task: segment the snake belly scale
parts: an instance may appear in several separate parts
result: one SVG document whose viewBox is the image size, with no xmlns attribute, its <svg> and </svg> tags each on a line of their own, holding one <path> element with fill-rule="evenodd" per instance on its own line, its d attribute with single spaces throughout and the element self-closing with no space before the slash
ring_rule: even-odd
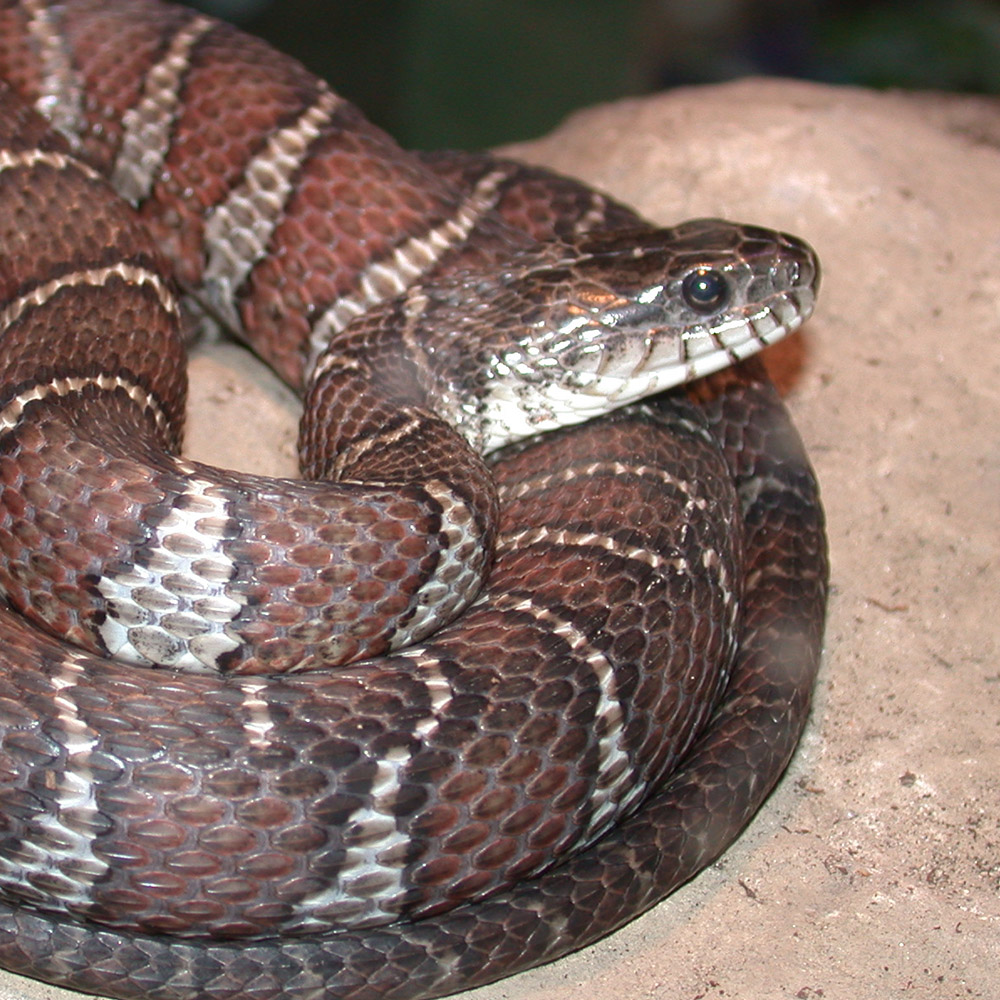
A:
<svg viewBox="0 0 1000 1000">
<path fill-rule="evenodd" d="M 804 450 L 761 367 L 746 357 L 798 326 L 812 309 L 819 269 L 808 246 L 787 234 L 706 219 L 655 230 L 624 207 L 572 181 L 487 156 L 407 155 L 295 62 L 219 22 L 155 0 L 5 0 L 0 10 L 0 442 L 0 742 L 0 967 L 75 988 L 121 998 L 428 998 L 485 983 L 584 946 L 645 910 L 716 857 L 749 819 L 786 765 L 805 720 L 819 655 L 828 575 L 822 509 Z M 210 468 L 179 456 L 185 394 L 183 328 L 189 308 L 238 334 L 303 396 L 302 481 L 272 480 Z"/>
</svg>

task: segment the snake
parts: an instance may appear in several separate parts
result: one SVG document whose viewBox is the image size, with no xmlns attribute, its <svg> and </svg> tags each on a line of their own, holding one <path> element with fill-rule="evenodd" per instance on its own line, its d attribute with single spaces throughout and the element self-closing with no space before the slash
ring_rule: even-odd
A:
<svg viewBox="0 0 1000 1000">
<path fill-rule="evenodd" d="M 702 218 L 663 229 L 577 181 L 487 154 L 406 153 L 298 63 L 222 22 L 157 0 L 5 0 L 0 6 L 0 589 L 0 967 L 52 983 L 116 998 L 430 998 L 481 985 L 585 947 L 647 910 L 718 857 L 752 817 L 787 765 L 805 723 L 820 658 L 828 575 L 824 521 L 816 480 L 798 434 L 756 354 L 809 317 L 820 277 L 816 255 L 802 239 L 761 227 Z M 215 469 L 182 456 L 186 340 L 192 327 L 237 335 L 303 398 L 300 481 Z"/>
</svg>

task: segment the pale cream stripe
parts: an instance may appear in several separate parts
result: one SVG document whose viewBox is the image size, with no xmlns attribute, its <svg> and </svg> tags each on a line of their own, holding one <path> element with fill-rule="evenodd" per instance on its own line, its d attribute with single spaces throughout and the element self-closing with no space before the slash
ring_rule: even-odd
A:
<svg viewBox="0 0 1000 1000">
<path fill-rule="evenodd" d="M 91 760 L 99 741 L 97 734 L 81 717 L 73 692 L 85 670 L 79 661 L 83 657 L 67 650 L 57 672 L 48 678 L 54 715 L 44 725 L 47 737 L 64 746 L 66 767 L 60 772 L 48 772 L 45 782 L 45 808 L 31 818 L 34 836 L 20 840 L 15 850 L 0 854 L 0 886 L 9 890 L 14 898 L 20 898 L 24 884 L 30 885 L 35 878 L 43 879 L 53 893 L 53 907 L 63 911 L 74 904 L 86 904 L 90 899 L 90 886 L 106 875 L 109 864 L 94 852 L 94 829 L 102 829 Z"/>
<path fill-rule="evenodd" d="M 89 827 L 100 828 L 100 812 L 93 773 L 90 763 L 91 753 L 99 743 L 97 734 L 81 717 L 73 692 L 83 671 L 69 655 L 61 666 L 61 671 L 50 678 L 54 704 L 62 732 L 54 737 L 66 747 L 65 769 L 47 787 L 52 807 L 35 817 L 35 823 L 45 831 L 44 848 L 37 848 L 34 862 L 27 865 L 45 876 L 60 878 L 63 888 L 58 894 L 63 904 L 89 901 L 89 887 L 108 872 L 108 863 L 94 852 L 93 836 Z"/>
<path fill-rule="evenodd" d="M 318 888 L 289 904 L 297 929 L 328 930 L 332 922 L 346 926 L 374 922 L 384 922 L 384 913 L 393 911 L 405 896 L 406 850 L 410 837 L 396 817 L 396 806 L 407 779 L 406 768 L 411 759 L 411 752 L 406 746 L 387 749 L 376 763 L 369 793 L 359 797 L 360 805 L 345 818 L 343 826 L 347 840 L 336 877 L 324 885 L 324 880 L 317 880 Z"/>
<path fill-rule="evenodd" d="M 419 434 L 424 426 L 424 421 L 419 415 L 414 417 L 412 407 L 400 406 L 396 412 L 401 416 L 406 416 L 405 421 L 390 431 L 385 431 L 356 440 L 338 452 L 328 474 L 339 482 L 346 483 L 361 483 L 371 486 L 380 486 L 385 485 L 371 480 L 360 481 L 346 474 L 346 470 L 355 467 L 367 455 L 376 450 L 384 451 L 398 444 L 405 439 Z"/>
<path fill-rule="evenodd" d="M 13 169 L 30 169 L 40 165 L 47 166 L 60 171 L 72 168 L 94 181 L 104 181 L 101 175 L 87 164 L 71 156 L 62 153 L 33 149 L 18 151 L 3 149 L 0 153 L 0 172 Z"/>
<path fill-rule="evenodd" d="M 10 401 L 0 412 L 0 435 L 7 433 L 17 426 L 27 405 L 32 402 L 55 396 L 59 398 L 81 391 L 89 386 L 95 386 L 104 391 L 122 390 L 142 408 L 151 412 L 157 424 L 161 429 L 167 426 L 166 416 L 153 396 L 142 387 L 116 375 L 101 374 L 94 376 L 67 376 L 34 385 Z"/>
<path fill-rule="evenodd" d="M 161 170 L 170 146 L 170 131 L 176 115 L 181 87 L 193 46 L 216 22 L 200 14 L 175 34 L 163 59 L 150 69 L 144 81 L 143 94 L 139 102 L 122 115 L 123 137 L 111 176 L 111 183 L 121 196 L 136 204 L 148 197 Z"/>
<path fill-rule="evenodd" d="M 237 685 L 244 695 L 241 706 L 247 717 L 243 725 L 251 744 L 258 747 L 265 747 L 271 745 L 270 734 L 276 724 L 271 714 L 269 703 L 260 695 L 270 687 L 268 682 L 255 679 L 236 681 Z"/>
<path fill-rule="evenodd" d="M 502 535 L 497 541 L 497 553 L 522 549 L 540 543 L 559 546 L 580 547 L 596 547 L 624 559 L 645 564 L 656 570 L 667 568 L 680 572 L 688 571 L 688 561 L 683 557 L 664 557 L 660 553 L 637 546 L 623 544 L 611 535 L 584 533 L 563 529 L 540 526 Z"/>
<path fill-rule="evenodd" d="M 388 259 L 374 261 L 357 277 L 358 295 L 341 297 L 327 309 L 314 325 L 310 337 L 310 355 L 304 372 L 308 382 L 318 359 L 334 336 L 343 330 L 355 318 L 376 305 L 400 294 L 421 276 L 429 272 L 447 252 L 464 242 L 482 217 L 496 205 L 501 184 L 506 177 L 505 171 L 494 171 L 481 179 L 453 216 L 437 227 L 419 236 L 413 236 L 393 249 Z"/>
<path fill-rule="evenodd" d="M 596 462 L 585 467 L 572 467 L 542 476 L 529 479 L 515 486 L 505 487 L 502 494 L 504 502 L 530 495 L 560 484 L 568 484 L 584 478 L 600 475 L 637 479 L 651 479 L 673 486 L 688 497 L 693 495 L 693 485 L 685 480 L 679 479 L 660 467 L 641 465 L 631 465 L 615 461 L 611 462 Z"/>
<path fill-rule="evenodd" d="M 618 694 L 613 665 L 603 652 L 592 647 L 591 639 L 570 621 L 553 610 L 535 604 L 531 597 L 508 595 L 498 597 L 488 602 L 497 610 L 527 614 L 543 625 L 549 632 L 562 638 L 574 653 L 583 654 L 597 681 L 599 696 L 595 711 L 594 727 L 603 730 L 598 737 L 598 760 L 591 815 L 586 827 L 580 833 L 581 840 L 586 841 L 596 835 L 642 791 L 641 785 L 627 791 L 616 800 L 615 793 L 632 781 L 631 767 L 621 739 L 623 733 L 625 713 Z"/>
<path fill-rule="evenodd" d="M 413 736 L 422 739 L 429 739 L 438 729 L 440 715 L 455 697 L 453 686 L 441 669 L 441 660 L 428 654 L 427 649 L 421 646 L 410 646 L 400 654 L 414 665 L 414 677 L 424 684 L 430 704 L 426 715 L 411 719 L 409 731 Z"/>
<path fill-rule="evenodd" d="M 157 274 L 145 268 L 122 262 L 107 267 L 86 269 L 68 274 L 44 283 L 10 303 L 0 311 L 0 331 L 4 330 L 28 311 L 42 306 L 61 290 L 68 287 L 104 287 L 110 277 L 119 277 L 128 284 L 137 286 L 148 285 L 153 289 L 165 311 L 179 317 L 179 304 L 172 292 Z"/>
<path fill-rule="evenodd" d="M 241 183 L 230 191 L 225 200 L 213 208 L 206 219 L 205 236 L 208 258 L 203 277 L 205 291 L 211 303 L 235 330 L 240 325 L 234 308 L 236 294 L 257 262 L 265 256 L 274 231 L 284 216 L 286 204 L 293 191 L 293 180 L 323 128 L 332 118 L 342 99 L 324 86 L 314 103 L 303 112 L 295 123 L 272 133 L 263 149 L 247 166 Z"/>
<path fill-rule="evenodd" d="M 82 88 L 70 60 L 63 37 L 55 21 L 55 16 L 47 4 L 38 0 L 21 0 L 21 5 L 28 14 L 27 31 L 36 43 L 42 70 L 39 93 L 34 105 L 74 146 L 78 145 L 84 122 Z"/>
</svg>

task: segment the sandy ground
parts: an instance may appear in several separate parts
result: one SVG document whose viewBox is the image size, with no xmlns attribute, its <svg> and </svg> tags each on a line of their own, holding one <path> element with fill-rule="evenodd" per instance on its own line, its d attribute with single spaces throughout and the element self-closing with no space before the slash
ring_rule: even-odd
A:
<svg viewBox="0 0 1000 1000">
<path fill-rule="evenodd" d="M 819 309 L 801 333 L 769 355 L 818 470 L 829 520 L 833 581 L 824 664 L 811 723 L 791 770 L 751 827 L 722 860 L 660 906 L 601 944 L 542 969 L 463 995 L 469 1000 L 701 1000 L 707 998 L 826 1000 L 942 1000 L 1000 997 L 1000 676 L 997 599 L 1000 541 L 1000 105 L 975 99 L 889 95 L 787 82 L 748 81 L 682 91 L 579 113 L 552 137 L 518 149 L 517 154 L 584 177 L 662 222 L 712 214 L 787 228 L 815 244 L 826 270 Z M 293 455 L 294 403 L 234 349 L 220 348 L 195 358 L 191 450 L 197 457 L 273 472 L 288 471 Z M 73 996 L 42 984 L 0 975 L 0 998 Z"/>
</svg>

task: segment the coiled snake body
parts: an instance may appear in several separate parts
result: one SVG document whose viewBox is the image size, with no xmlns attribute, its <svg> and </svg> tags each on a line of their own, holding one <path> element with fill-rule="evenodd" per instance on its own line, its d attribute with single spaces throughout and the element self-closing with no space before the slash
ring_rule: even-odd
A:
<svg viewBox="0 0 1000 1000">
<path fill-rule="evenodd" d="M 11 86 L 0 102 L 0 485 L 0 584 L 12 608 L 0 614 L 0 966 L 39 978 L 117 997 L 428 997 L 483 983 L 583 946 L 643 911 L 718 855 L 756 809 L 788 761 L 804 721 L 819 654 L 827 582 L 822 514 L 809 465 L 780 402 L 754 362 L 711 376 L 797 326 L 811 309 L 818 267 L 804 243 L 763 229 L 704 220 L 661 231 L 574 182 L 488 158 L 408 156 L 295 63 L 212 19 L 148 0 L 0 3 L 0 74 Z M 274 481 L 215 470 L 176 456 L 185 397 L 176 281 L 208 315 L 239 332 L 306 399 L 300 445 L 308 482 Z M 651 394 L 695 377 L 687 392 Z"/>
</svg>

